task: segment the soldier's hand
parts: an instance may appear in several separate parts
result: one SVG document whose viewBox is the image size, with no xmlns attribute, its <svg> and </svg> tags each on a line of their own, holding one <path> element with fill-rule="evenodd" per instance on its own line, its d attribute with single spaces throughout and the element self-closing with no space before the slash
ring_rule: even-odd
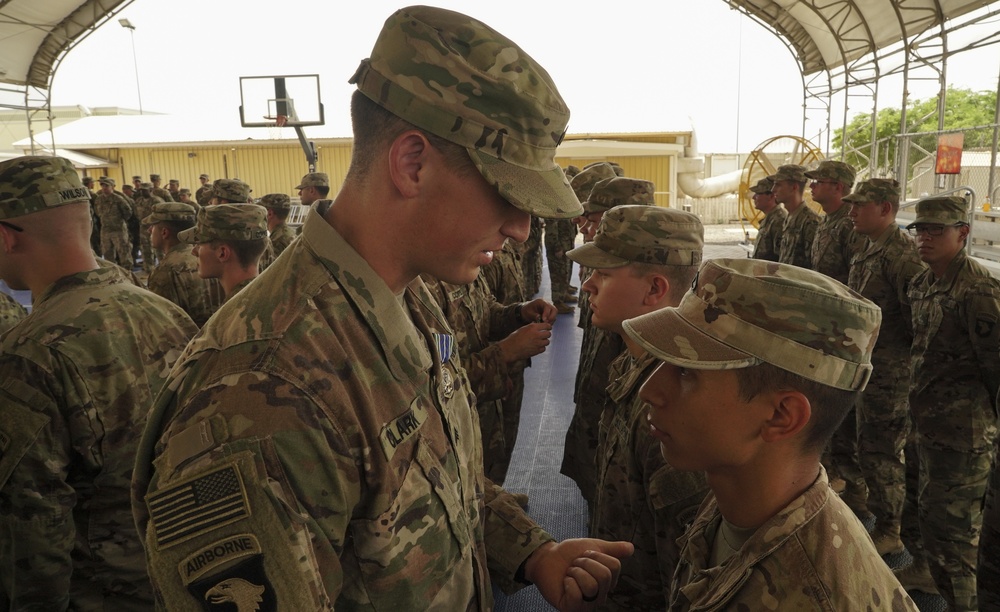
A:
<svg viewBox="0 0 1000 612">
<path fill-rule="evenodd" d="M 520 316 L 524 322 L 541 322 L 550 324 L 554 323 L 558 314 L 556 307 L 551 303 L 541 298 L 535 299 L 522 305 Z"/>
<path fill-rule="evenodd" d="M 525 577 L 536 585 L 545 599 L 556 608 L 564 612 L 572 612 L 589 610 L 605 602 L 607 595 L 616 585 L 621 569 L 620 559 L 630 556 L 635 549 L 630 542 L 610 542 L 596 539 L 582 538 L 547 543 L 535 551 L 525 562 Z"/>
<path fill-rule="evenodd" d="M 548 323 L 531 323 L 520 328 L 502 340 L 498 342 L 505 364 L 529 358 L 543 352 L 550 342 L 552 326 Z"/>
</svg>

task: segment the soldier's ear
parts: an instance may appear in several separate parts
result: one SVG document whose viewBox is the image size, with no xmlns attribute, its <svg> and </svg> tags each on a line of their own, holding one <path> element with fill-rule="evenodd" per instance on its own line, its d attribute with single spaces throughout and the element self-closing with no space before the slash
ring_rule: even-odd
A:
<svg viewBox="0 0 1000 612">
<path fill-rule="evenodd" d="M 18 232 L 4 225 L 0 225 L 0 245 L 5 254 L 12 254 L 17 247 L 19 240 Z"/>
</svg>

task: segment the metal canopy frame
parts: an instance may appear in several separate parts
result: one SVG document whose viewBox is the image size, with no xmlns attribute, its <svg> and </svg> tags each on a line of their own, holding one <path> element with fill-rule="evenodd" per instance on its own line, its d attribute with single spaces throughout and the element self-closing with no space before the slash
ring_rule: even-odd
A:
<svg viewBox="0 0 1000 612">
<path fill-rule="evenodd" d="M 3 58 L 0 68 L 0 97 L 8 100 L 21 99 L 22 103 L 8 103 L 0 98 L 0 108 L 24 111 L 31 141 L 31 152 L 36 153 L 36 126 L 53 134 L 51 106 L 51 87 L 58 69 L 66 55 L 88 36 L 131 4 L 135 0 L 0 0 L 0 54 Z M 55 151 L 54 135 L 51 143 L 37 145 L 38 150 Z M 34 42 L 24 45 L 25 40 Z"/>
<path fill-rule="evenodd" d="M 947 89 L 947 65 L 949 58 L 956 54 L 1000 42 L 1000 32 L 995 29 L 954 49 L 949 44 L 955 32 L 1000 16 L 1000 2 L 978 0 L 725 0 L 729 5 L 776 35 L 789 49 L 799 66 L 803 84 L 803 108 L 802 135 L 829 152 L 834 122 L 834 97 L 843 99 L 843 113 L 837 117 L 847 142 L 847 128 L 852 112 L 860 110 L 869 118 L 863 129 L 872 130 L 871 148 L 865 152 L 847 148 L 838 152 L 841 158 L 852 152 L 869 161 L 868 168 L 861 168 L 862 173 L 874 174 L 878 164 L 878 144 L 876 140 L 876 116 L 880 109 L 879 84 L 887 76 L 903 75 L 900 130 L 904 134 L 927 118 L 911 118 L 906 114 L 911 82 L 917 80 L 936 80 L 938 90 L 937 121 L 939 130 L 943 128 Z"/>
</svg>

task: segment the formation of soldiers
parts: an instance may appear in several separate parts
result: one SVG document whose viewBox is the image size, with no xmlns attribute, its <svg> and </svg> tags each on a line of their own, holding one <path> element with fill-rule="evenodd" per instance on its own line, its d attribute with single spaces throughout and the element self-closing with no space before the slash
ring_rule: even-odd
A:
<svg viewBox="0 0 1000 612">
<path fill-rule="evenodd" d="M 412 7 L 392 14 L 352 80 L 355 147 L 351 170 L 333 200 L 327 174 L 310 172 L 295 187 L 309 212 L 298 236 L 287 226 L 291 197 L 272 193 L 254 200 L 247 182 L 203 176 L 195 196 L 174 180 L 134 177 L 131 197 L 102 176 L 97 194 L 59 157 L 24 157 L 0 163 L 0 279 L 33 295 L 32 314 L 0 297 L 0 606 L 11 609 L 180 610 L 227 605 L 240 609 L 491 609 L 493 584 L 509 592 L 533 584 L 557 609 L 916 609 L 906 589 L 940 593 L 954 610 L 988 609 L 1000 596 L 1000 563 L 988 554 L 1000 534 L 994 462 L 1000 361 L 1000 284 L 965 254 L 969 203 L 953 196 L 921 199 L 908 235 L 896 225 L 900 188 L 891 178 L 854 183 L 855 171 L 841 162 L 782 167 L 750 189 L 764 216 L 753 259 L 704 260 L 704 228 L 696 215 L 655 205 L 655 186 L 606 161 L 563 171 L 553 159 L 570 114 L 548 74 L 513 42 L 478 20 L 440 8 Z M 590 508 L 589 537 L 557 541 L 524 512 L 530 500 L 502 489 L 516 440 L 527 366 L 551 341 L 553 321 L 579 308 L 583 342 L 562 471 L 577 482 Z M 543 242 L 552 278 L 552 302 L 538 297 Z M 915 561 L 895 574 L 883 559 L 906 547 Z M 135 248 L 141 253 L 146 286 L 132 273 Z M 573 262 L 582 269 L 577 297 L 570 283 Z M 803 202 L 807 184 L 823 217 Z M 510 140 L 483 138 L 483 125 Z"/>
</svg>

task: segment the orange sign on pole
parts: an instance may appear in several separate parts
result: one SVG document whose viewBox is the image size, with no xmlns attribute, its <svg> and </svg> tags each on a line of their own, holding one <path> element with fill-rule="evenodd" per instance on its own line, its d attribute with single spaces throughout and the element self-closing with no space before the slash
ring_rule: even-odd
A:
<svg viewBox="0 0 1000 612">
<path fill-rule="evenodd" d="M 964 142 L 964 133 L 939 134 L 937 147 L 936 166 L 935 174 L 959 174 L 961 170 L 961 161 Z"/>
</svg>

